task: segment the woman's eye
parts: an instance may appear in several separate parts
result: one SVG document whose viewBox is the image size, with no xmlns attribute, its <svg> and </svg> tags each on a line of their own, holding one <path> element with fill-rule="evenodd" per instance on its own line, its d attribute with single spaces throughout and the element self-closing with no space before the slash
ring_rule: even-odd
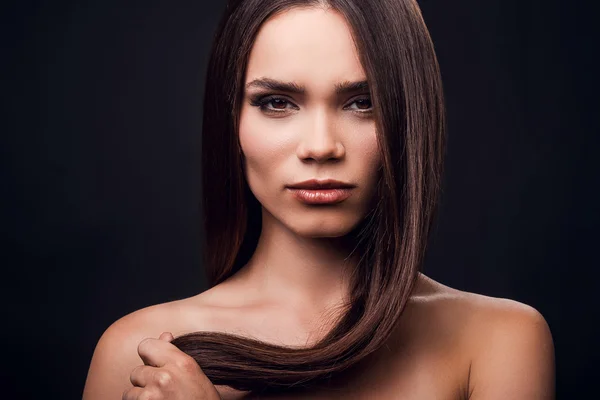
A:
<svg viewBox="0 0 600 400">
<path fill-rule="evenodd" d="M 350 105 L 355 104 L 357 105 L 357 108 L 353 109 L 363 113 L 364 113 L 372 111 L 372 106 L 370 98 L 359 98 L 361 99 L 357 99 L 350 104 Z"/>
<path fill-rule="evenodd" d="M 271 105 L 271 108 L 279 110 L 283 110 L 286 109 L 286 105 L 290 103 L 287 100 L 278 98 L 273 98 L 262 104 L 265 105 Z"/>
<path fill-rule="evenodd" d="M 292 104 L 289 101 L 283 98 L 277 97 L 267 96 L 269 97 L 257 98 L 251 98 L 251 105 L 258 107 L 264 112 L 269 113 L 280 113 L 285 112 L 288 104 Z"/>
<path fill-rule="evenodd" d="M 271 113 L 275 114 L 287 112 L 288 108 L 297 109 L 299 108 L 286 99 L 279 97 L 267 96 L 261 97 L 259 96 L 251 98 L 251 105 L 260 108 L 260 110 L 266 113 Z M 367 98 L 360 98 L 355 100 L 343 109 L 349 109 L 360 114 L 366 114 L 372 112 L 372 106 L 370 98 L 366 97 Z M 356 104 L 357 108 L 349 107 Z M 289 104 L 292 107 L 288 107 Z"/>
</svg>

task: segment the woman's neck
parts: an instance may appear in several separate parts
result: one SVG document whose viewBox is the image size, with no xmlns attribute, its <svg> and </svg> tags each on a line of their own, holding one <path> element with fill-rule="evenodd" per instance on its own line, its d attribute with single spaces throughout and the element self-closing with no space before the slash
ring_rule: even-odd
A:
<svg viewBox="0 0 600 400">
<path fill-rule="evenodd" d="M 298 235 L 267 212 L 263 210 L 262 230 L 256 250 L 250 260 L 237 274 L 236 280 L 247 288 L 252 288 L 256 301 L 267 302 L 273 301 L 282 306 L 310 308 L 322 310 L 347 299 L 349 288 L 349 274 L 355 266 L 360 255 L 352 252 L 352 245 L 348 237 L 336 238 L 309 238 Z"/>
</svg>

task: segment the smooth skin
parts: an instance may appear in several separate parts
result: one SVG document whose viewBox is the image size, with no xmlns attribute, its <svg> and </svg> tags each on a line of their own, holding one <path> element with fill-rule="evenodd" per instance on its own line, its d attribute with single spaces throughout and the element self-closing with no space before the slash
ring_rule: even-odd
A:
<svg viewBox="0 0 600 400">
<path fill-rule="evenodd" d="M 366 80 L 345 19 L 335 11 L 318 8 L 289 10 L 270 19 L 260 29 L 249 59 L 239 133 L 249 187 L 263 206 L 263 228 L 257 248 L 247 265 L 228 280 L 196 296 L 140 309 L 115 321 L 102 335 L 93 354 L 83 395 L 83 400 L 132 399 L 236 399 L 257 397 L 225 387 L 212 385 L 191 358 L 169 343 L 173 336 L 201 330 L 242 334 L 276 344 L 305 347 L 319 340 L 331 326 L 326 313 L 349 296 L 348 272 L 358 260 L 343 238 L 364 216 L 375 192 L 376 174 L 380 161 L 368 89 L 336 94 L 335 85 Z M 386 344 L 332 382 L 329 388 L 291 395 L 269 396 L 275 399 L 397 399 L 546 400 L 554 398 L 554 350 L 550 329 L 541 314 L 533 308 L 515 301 L 484 296 L 452 289 L 422 274 L 403 315 Z M 350 198 L 336 205 L 316 206 L 302 204 L 292 196 L 285 186 L 311 178 L 321 179 L 332 178 L 357 185 Z M 305 94 L 268 90 L 256 83 L 265 78 L 302 85 Z M 263 101 L 266 96 L 275 96 L 278 100 Z"/>
</svg>

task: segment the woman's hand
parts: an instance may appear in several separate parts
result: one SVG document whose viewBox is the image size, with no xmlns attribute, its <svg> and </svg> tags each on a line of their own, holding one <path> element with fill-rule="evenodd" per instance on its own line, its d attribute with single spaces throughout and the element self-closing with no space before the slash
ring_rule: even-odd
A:
<svg viewBox="0 0 600 400">
<path fill-rule="evenodd" d="M 131 372 L 130 379 L 133 387 L 123 393 L 122 400 L 220 400 L 220 396 L 215 387 L 206 376 L 193 358 L 180 350 L 169 342 L 174 339 L 172 334 L 168 332 L 163 332 L 158 339 L 148 338 L 143 340 L 138 346 L 138 353 L 145 364 L 137 367 Z"/>
</svg>

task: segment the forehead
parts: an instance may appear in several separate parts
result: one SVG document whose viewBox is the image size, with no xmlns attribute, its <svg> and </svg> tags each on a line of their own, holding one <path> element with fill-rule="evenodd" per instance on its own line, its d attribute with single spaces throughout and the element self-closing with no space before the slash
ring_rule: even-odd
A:
<svg viewBox="0 0 600 400">
<path fill-rule="evenodd" d="M 330 87 L 339 81 L 365 79 L 365 74 L 359 59 L 351 34 L 350 27 L 342 15 L 335 11 L 318 8 L 296 9 L 286 11 L 271 18 L 264 23 L 258 33 L 250 54 L 246 74 L 246 82 L 263 77 L 300 82 L 306 85 L 308 91 L 321 87 Z"/>
</svg>

